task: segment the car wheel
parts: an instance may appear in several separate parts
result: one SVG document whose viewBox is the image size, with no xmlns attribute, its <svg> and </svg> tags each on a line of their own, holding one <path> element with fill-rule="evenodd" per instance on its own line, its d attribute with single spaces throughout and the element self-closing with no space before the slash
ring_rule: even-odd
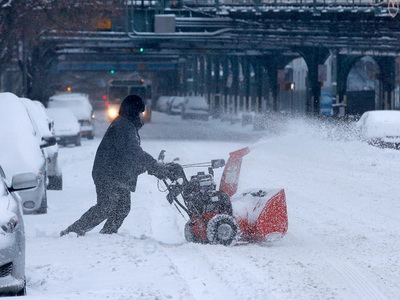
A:
<svg viewBox="0 0 400 300">
<path fill-rule="evenodd" d="M 87 135 L 87 139 L 91 140 L 94 139 L 94 135 L 93 131 L 91 132 Z"/>
<path fill-rule="evenodd" d="M 81 146 L 81 137 L 79 134 L 76 139 L 75 146 Z"/>
<path fill-rule="evenodd" d="M 38 214 L 46 214 L 47 212 L 47 191 L 45 187 L 43 198 L 42 196 L 42 198 L 41 205 L 37 211 Z"/>
<path fill-rule="evenodd" d="M 17 292 L 16 296 L 25 296 L 27 294 L 26 291 L 26 280 L 24 280 L 24 287 L 18 292 Z"/>
<path fill-rule="evenodd" d="M 62 176 L 48 176 L 49 182 L 47 186 L 47 189 L 52 190 L 62 190 Z"/>
</svg>

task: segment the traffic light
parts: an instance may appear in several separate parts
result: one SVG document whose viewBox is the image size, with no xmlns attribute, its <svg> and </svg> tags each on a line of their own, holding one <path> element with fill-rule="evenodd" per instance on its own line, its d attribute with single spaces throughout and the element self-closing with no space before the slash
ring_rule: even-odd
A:
<svg viewBox="0 0 400 300">
<path fill-rule="evenodd" d="M 116 71 L 112 69 L 111 71 L 110 69 L 110 74 L 114 74 L 115 72 Z"/>
<path fill-rule="evenodd" d="M 140 53 L 143 53 L 144 52 L 144 48 L 141 47 L 139 50 Z"/>
</svg>

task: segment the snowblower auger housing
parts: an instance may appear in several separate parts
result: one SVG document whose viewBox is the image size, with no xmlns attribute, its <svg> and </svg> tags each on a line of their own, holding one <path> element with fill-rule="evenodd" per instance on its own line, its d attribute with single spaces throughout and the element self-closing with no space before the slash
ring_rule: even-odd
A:
<svg viewBox="0 0 400 300">
<path fill-rule="evenodd" d="M 243 157 L 249 153 L 250 149 L 247 147 L 238 150 L 231 153 L 221 178 L 220 191 L 228 194 L 231 198 L 233 210 L 233 215 L 238 223 L 241 234 L 241 240 L 252 242 L 272 241 L 285 235 L 288 229 L 288 222 L 286 200 L 284 189 L 255 188 L 246 190 L 241 193 L 236 194 L 238 188 L 241 166 Z"/>
</svg>

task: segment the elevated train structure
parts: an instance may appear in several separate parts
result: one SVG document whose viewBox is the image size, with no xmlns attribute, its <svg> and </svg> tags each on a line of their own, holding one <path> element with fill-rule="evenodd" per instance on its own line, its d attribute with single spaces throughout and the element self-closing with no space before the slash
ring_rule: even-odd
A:
<svg viewBox="0 0 400 300">
<path fill-rule="evenodd" d="M 195 94 L 207 96 L 216 115 L 224 113 L 279 111 L 288 91 L 293 95 L 301 95 L 302 100 L 291 106 L 300 112 L 319 114 L 321 94 L 328 90 L 336 104 L 345 106 L 347 99 L 347 78 L 351 69 L 362 57 L 369 56 L 376 62 L 379 72 L 375 74 L 380 86 L 375 90 L 374 109 L 391 109 L 400 108 L 398 90 L 400 39 L 400 18 L 397 14 L 398 2 L 392 1 L 390 5 L 362 0 L 305 0 L 285 1 L 281 0 L 255 1 L 206 1 L 126 1 L 125 10 L 121 16 L 103 23 L 103 27 L 95 31 L 66 34 L 52 32 L 43 36 L 42 51 L 53 54 L 41 56 L 54 59 L 47 73 L 69 71 L 89 71 L 104 72 L 111 69 L 133 72 L 140 72 L 155 82 L 159 89 L 156 93 L 174 95 Z M 301 89 L 285 71 L 288 64 L 298 58 L 303 58 L 306 68 Z"/>
</svg>

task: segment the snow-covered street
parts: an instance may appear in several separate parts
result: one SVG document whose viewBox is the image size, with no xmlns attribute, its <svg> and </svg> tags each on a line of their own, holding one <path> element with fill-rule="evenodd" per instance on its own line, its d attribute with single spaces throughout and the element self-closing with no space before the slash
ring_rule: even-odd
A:
<svg viewBox="0 0 400 300">
<path fill-rule="evenodd" d="M 141 133 L 143 149 L 156 158 L 161 149 L 166 150 L 166 162 L 178 156 L 181 163 L 202 162 L 220 158 L 227 160 L 230 152 L 250 145 L 251 151 L 243 160 L 239 191 L 248 188 L 285 188 L 289 218 L 289 231 L 283 239 L 270 243 L 229 246 L 186 243 L 183 233 L 185 221 L 176 209 L 167 202 L 165 193 L 158 191 L 157 178 L 144 174 L 139 177 L 137 192 L 132 194 L 132 208 L 119 233 L 111 236 L 99 234 L 100 226 L 82 237 L 71 234 L 60 238 L 59 233 L 78 218 L 96 202 L 95 188 L 90 174 L 96 150 L 107 123 L 99 121 L 95 140 L 83 140 L 81 147 L 60 147 L 60 157 L 63 169 L 64 187 L 62 191 L 48 191 L 48 213 L 44 215 L 26 215 L 24 219 L 27 241 L 27 299 L 197 299 L 400 299 L 400 234 L 399 230 L 400 200 L 400 151 L 375 148 L 357 140 L 350 134 L 313 122 L 298 119 L 290 121 L 280 133 L 253 132 L 252 128 L 215 120 L 207 122 L 181 120 L 179 116 L 169 116 L 155 112 L 151 123 L 145 125 Z M 217 169 L 215 181 L 219 182 L 222 170 Z"/>
</svg>

